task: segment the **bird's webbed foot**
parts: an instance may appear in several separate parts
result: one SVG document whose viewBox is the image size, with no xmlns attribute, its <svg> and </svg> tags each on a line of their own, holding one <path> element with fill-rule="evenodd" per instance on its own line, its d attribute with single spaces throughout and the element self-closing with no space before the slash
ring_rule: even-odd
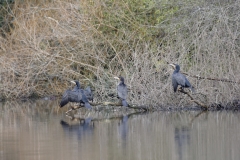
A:
<svg viewBox="0 0 240 160">
<path fill-rule="evenodd" d="M 81 105 L 79 104 L 77 105 L 75 105 L 71 106 L 71 110 L 70 108 L 66 113 L 66 114 L 73 110 L 75 110 L 81 107 Z"/>
<path fill-rule="evenodd" d="M 67 114 L 74 109 L 72 108 L 70 109 L 66 112 L 65 113 Z"/>
</svg>

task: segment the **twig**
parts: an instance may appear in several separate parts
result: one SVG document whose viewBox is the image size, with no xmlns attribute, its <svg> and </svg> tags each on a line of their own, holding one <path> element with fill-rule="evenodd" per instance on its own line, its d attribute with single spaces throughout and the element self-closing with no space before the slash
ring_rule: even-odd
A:
<svg viewBox="0 0 240 160">
<path fill-rule="evenodd" d="M 183 89 L 179 89 L 180 92 L 186 94 L 190 97 L 191 101 L 195 102 L 196 104 L 202 107 L 207 109 L 208 107 L 208 106 L 196 100 L 191 96 L 189 92 L 185 92 Z"/>
<path fill-rule="evenodd" d="M 227 79 L 212 78 L 208 77 L 202 77 L 198 75 L 191 75 L 187 73 L 183 72 L 180 73 L 184 74 L 187 75 L 187 76 L 199 79 L 203 79 L 212 80 L 224 82 L 235 83 L 236 83 L 240 84 L 240 82 L 238 82 Z"/>
<path fill-rule="evenodd" d="M 199 79 L 203 79 L 212 80 L 226 82 L 232 83 L 236 83 L 240 84 L 240 81 L 238 82 L 227 79 L 214 78 L 208 77 L 202 77 L 198 75 L 191 75 L 185 72 L 181 72 L 181 73 L 190 77 L 196 78 Z M 169 62 L 166 63 L 169 64 Z"/>
</svg>

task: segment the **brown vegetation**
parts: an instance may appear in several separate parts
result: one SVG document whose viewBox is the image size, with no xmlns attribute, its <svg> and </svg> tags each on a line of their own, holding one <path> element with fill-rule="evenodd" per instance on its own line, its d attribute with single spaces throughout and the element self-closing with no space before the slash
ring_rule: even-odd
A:
<svg viewBox="0 0 240 160">
<path fill-rule="evenodd" d="M 170 105 L 171 106 L 182 106 L 194 104 L 185 94 L 173 93 L 170 76 L 172 72 L 166 62 L 172 62 L 177 63 L 181 66 L 181 70 L 191 75 L 221 79 L 226 79 L 230 81 L 239 82 L 240 40 L 239 27 L 240 3 L 236 1 L 227 3 L 221 2 L 182 1 L 178 3 L 171 1 L 157 3 L 150 0 L 134 1 L 109 1 L 105 0 L 89 1 L 68 1 L 62 0 L 45 2 L 27 1 L 16 1 L 10 5 L 4 5 L 1 9 L 8 12 L 2 18 L 2 26 L 0 40 L 0 61 L 1 65 L 0 72 L 0 98 L 14 98 L 53 95 L 61 95 L 65 89 L 69 87 L 69 80 L 78 79 L 84 85 L 91 85 L 95 91 L 95 100 L 100 101 L 110 100 L 110 95 L 116 93 L 115 87 L 116 83 L 112 76 L 120 75 L 124 76 L 129 87 L 129 101 L 133 104 L 144 105 L 154 107 Z M 197 92 L 193 97 L 207 105 L 214 103 L 227 103 L 240 98 L 239 83 L 233 83 L 188 77 Z"/>
</svg>

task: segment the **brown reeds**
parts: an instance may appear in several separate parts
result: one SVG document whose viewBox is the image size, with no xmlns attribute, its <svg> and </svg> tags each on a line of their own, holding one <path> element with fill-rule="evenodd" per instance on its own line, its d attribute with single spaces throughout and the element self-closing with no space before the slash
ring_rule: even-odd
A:
<svg viewBox="0 0 240 160">
<path fill-rule="evenodd" d="M 10 5 L 3 6 L 8 13 L 4 15 L 3 22 L 6 26 L 1 29 L 0 44 L 0 61 L 1 65 L 0 74 L 0 89 L 2 98 L 12 98 L 53 95 L 61 95 L 65 89 L 71 87 L 68 81 L 74 79 L 80 80 L 83 85 L 91 85 L 94 90 L 96 101 L 100 102 L 112 100 L 109 95 L 116 94 L 114 75 L 123 75 L 129 88 L 129 102 L 142 106 L 176 106 L 195 105 L 186 99 L 184 95 L 178 93 L 174 94 L 171 85 L 171 71 L 166 62 L 178 63 L 181 67 L 181 71 L 193 75 L 198 75 L 202 77 L 214 77 L 220 79 L 230 79 L 235 82 L 239 82 L 240 74 L 240 55 L 239 22 L 240 3 L 236 1 L 230 3 L 200 2 L 192 4 L 189 2 L 163 2 L 152 5 L 141 7 L 144 3 L 113 1 L 109 2 L 104 0 L 94 1 L 66 1 L 59 0 L 42 2 L 34 1 L 15 1 Z M 221 81 L 211 81 L 188 77 L 198 93 L 192 97 L 209 105 L 213 103 L 226 103 L 240 98 L 239 83 L 228 83 Z M 149 1 L 149 4 L 157 2 Z"/>
</svg>

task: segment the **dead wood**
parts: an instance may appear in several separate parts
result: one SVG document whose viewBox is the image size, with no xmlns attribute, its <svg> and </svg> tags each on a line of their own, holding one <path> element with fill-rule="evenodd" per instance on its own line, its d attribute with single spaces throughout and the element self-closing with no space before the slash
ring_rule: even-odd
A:
<svg viewBox="0 0 240 160">
<path fill-rule="evenodd" d="M 100 117 L 100 118 L 97 116 L 98 117 L 94 116 L 89 116 L 92 117 L 91 121 L 94 122 L 96 122 L 105 121 L 106 119 L 111 120 L 120 120 L 125 116 L 127 116 L 129 118 L 135 115 L 140 115 L 145 113 L 143 112 L 141 112 L 137 111 L 139 112 L 130 113 L 126 114 L 114 115 L 110 117 Z M 73 115 L 68 115 L 67 113 L 66 117 L 68 117 L 71 121 L 71 122 L 75 121 L 80 122 L 85 121 L 86 117 L 85 116 Z M 69 125 L 73 125 L 69 123 L 69 122 L 65 122 L 68 123 Z M 75 123 L 78 125 L 79 125 L 79 123 Z"/>
<path fill-rule="evenodd" d="M 181 72 L 181 73 L 190 77 L 196 78 L 199 79 L 204 79 L 218 81 L 231 83 L 235 83 L 240 84 L 240 82 L 233 81 L 228 79 L 220 78 L 222 79 L 218 78 L 204 77 L 202 77 L 198 75 L 191 75 L 187 73 L 183 72 Z"/>
<path fill-rule="evenodd" d="M 208 106 L 199 101 L 195 100 L 190 93 L 183 90 L 184 89 L 179 89 L 180 92 L 185 94 L 189 96 L 187 97 L 190 97 L 191 101 L 192 101 L 198 105 L 202 107 L 207 109 L 208 107 Z"/>
<path fill-rule="evenodd" d="M 105 105 L 118 106 L 122 106 L 121 103 L 109 102 L 102 102 L 98 103 L 89 103 L 93 106 L 102 105 L 107 106 Z M 128 108 L 137 109 L 139 110 L 140 108 L 140 110 L 149 111 L 150 109 L 144 106 L 138 106 L 130 105 L 129 103 Z"/>
<path fill-rule="evenodd" d="M 93 106 L 101 105 L 105 105 L 106 107 L 106 105 L 117 106 L 122 106 L 121 103 L 109 102 L 101 102 L 99 103 L 89 103 Z M 144 106 L 138 106 L 130 105 L 129 103 L 128 108 L 137 109 L 139 110 L 140 108 L 140 110 L 149 111 L 150 109 Z"/>
<path fill-rule="evenodd" d="M 93 103 L 91 102 L 89 103 L 93 106 L 97 106 L 102 105 L 107 106 L 109 105 L 115 107 L 113 106 L 119 107 L 117 106 L 122 106 L 121 103 L 109 102 L 105 102 Z M 147 107 L 143 106 L 138 106 L 130 105 L 129 103 L 128 107 L 125 108 L 137 109 L 138 110 L 149 111 L 152 110 Z M 85 106 L 78 105 L 76 106 L 71 106 L 71 110 L 70 108 L 66 113 L 70 112 L 70 111 L 78 109 L 83 107 Z"/>
</svg>

